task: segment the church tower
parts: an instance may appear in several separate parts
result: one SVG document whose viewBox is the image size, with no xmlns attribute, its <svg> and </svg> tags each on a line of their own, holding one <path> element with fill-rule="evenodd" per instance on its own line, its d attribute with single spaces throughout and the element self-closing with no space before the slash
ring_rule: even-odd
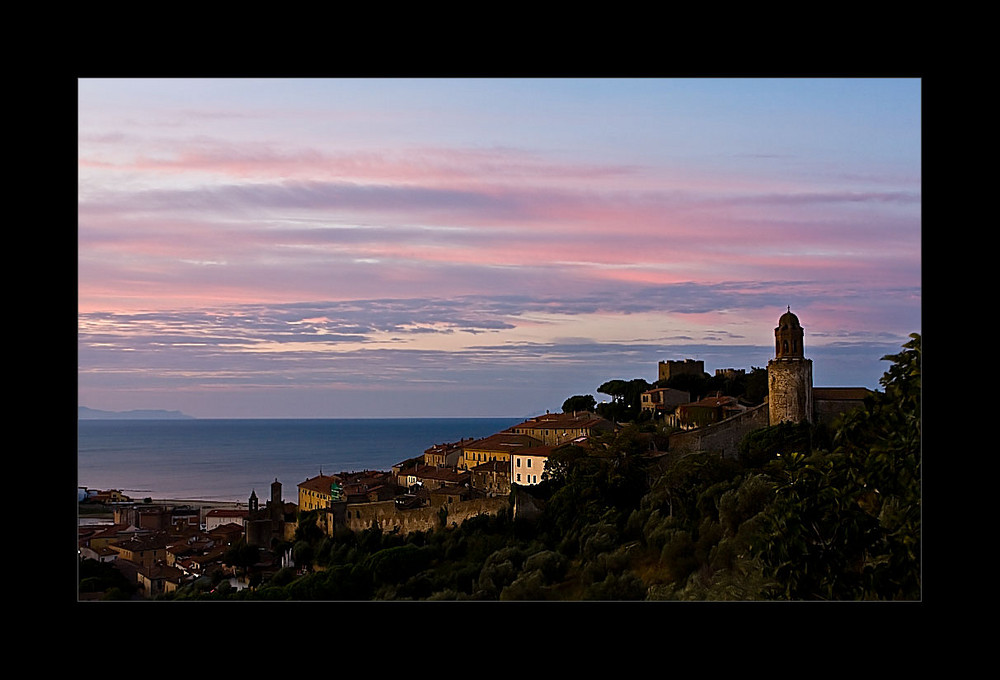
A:
<svg viewBox="0 0 1000 680">
<path fill-rule="evenodd" d="M 790 306 L 787 312 L 781 316 L 775 329 L 775 356 L 767 365 L 769 393 L 769 423 L 773 426 L 785 422 L 799 423 L 813 421 L 812 362 L 804 357 L 803 337 L 804 332 L 796 315 L 790 312 Z"/>
<path fill-rule="evenodd" d="M 276 477 L 275 480 L 271 485 L 271 499 L 268 504 L 270 511 L 270 516 L 272 521 L 282 521 L 284 516 L 284 510 L 282 498 L 282 486 Z"/>
</svg>

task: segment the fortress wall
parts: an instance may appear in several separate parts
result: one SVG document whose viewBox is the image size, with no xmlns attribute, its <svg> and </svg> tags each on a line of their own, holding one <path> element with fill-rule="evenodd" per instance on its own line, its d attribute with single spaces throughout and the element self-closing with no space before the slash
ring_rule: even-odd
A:
<svg viewBox="0 0 1000 680">
<path fill-rule="evenodd" d="M 769 414 L 768 403 L 766 402 L 738 415 L 704 427 L 671 435 L 669 439 L 669 449 L 671 453 L 715 452 L 727 457 L 736 457 L 738 450 L 738 445 L 742 438 L 750 432 L 769 425 Z"/>
<path fill-rule="evenodd" d="M 441 509 L 446 507 L 447 515 L 446 522 L 447 526 L 460 524 L 466 519 L 483 514 L 496 514 L 503 508 L 509 507 L 509 499 L 505 496 L 489 498 L 476 499 L 441 505 L 403 510 L 396 509 L 394 501 L 351 504 L 347 506 L 343 521 L 345 527 L 359 533 L 376 525 L 387 533 L 397 531 L 403 534 L 418 531 L 425 531 L 439 527 Z"/>
<path fill-rule="evenodd" d="M 865 403 L 861 400 L 853 399 L 814 399 L 815 421 L 823 425 L 832 426 L 837 422 L 839 418 L 852 411 L 863 407 Z"/>
</svg>

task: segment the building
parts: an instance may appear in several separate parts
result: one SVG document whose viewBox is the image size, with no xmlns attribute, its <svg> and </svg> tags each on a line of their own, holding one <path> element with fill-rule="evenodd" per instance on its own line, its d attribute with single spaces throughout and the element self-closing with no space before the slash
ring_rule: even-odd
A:
<svg viewBox="0 0 1000 680">
<path fill-rule="evenodd" d="M 662 387 L 653 389 L 642 393 L 640 401 L 641 408 L 652 412 L 655 414 L 664 414 L 673 412 L 677 406 L 691 402 L 691 396 L 689 392 L 684 391 L 671 388 Z"/>
<path fill-rule="evenodd" d="M 488 497 L 504 496 L 510 493 L 511 478 L 509 461 L 500 461 L 494 460 L 477 465 L 470 470 L 471 475 L 470 482 L 472 489 Z"/>
<path fill-rule="evenodd" d="M 683 429 L 689 429 L 701 427 L 720 422 L 745 411 L 746 407 L 740 404 L 735 397 L 718 395 L 718 394 L 694 402 L 678 405 L 671 423 Z"/>
<path fill-rule="evenodd" d="M 507 464 L 513 452 L 543 444 L 542 440 L 525 432 L 512 431 L 510 430 L 467 442 L 462 448 L 462 454 L 459 459 L 458 468 L 465 470 L 469 470 L 484 462 L 497 461 Z"/>
<path fill-rule="evenodd" d="M 423 462 L 427 465 L 431 465 L 441 467 L 457 467 L 461 456 L 463 446 L 475 440 L 471 439 L 463 439 L 458 442 L 435 445 L 425 450 L 423 458 Z"/>
<path fill-rule="evenodd" d="M 248 517 L 248 510 L 240 509 L 234 509 L 214 508 L 206 513 L 204 523 L 204 527 L 205 531 L 211 531 L 221 526 L 232 523 L 243 527 L 245 521 Z"/>
<path fill-rule="evenodd" d="M 285 504 L 282 499 L 282 486 L 276 477 L 270 488 L 270 498 L 262 508 L 259 504 L 259 500 L 253 489 L 248 501 L 248 509 L 245 517 L 241 522 L 247 544 L 255 546 L 269 548 L 275 540 L 284 540 L 287 536 L 286 524 L 294 526 L 294 519 L 297 508 L 292 504 Z M 207 519 L 205 529 L 209 529 Z M 224 522 L 215 526 L 225 526 Z"/>
<path fill-rule="evenodd" d="M 804 357 L 804 331 L 797 316 L 790 312 L 790 306 L 787 312 L 781 316 L 775 329 L 775 356 L 767 364 L 769 405 L 769 421 L 772 426 L 785 422 L 799 423 L 814 421 L 812 371 L 812 361 Z"/>
<path fill-rule="evenodd" d="M 142 567 L 148 567 L 158 562 L 166 560 L 167 544 L 166 538 L 161 534 L 149 536 L 136 536 L 110 543 L 109 547 L 119 553 L 119 560 L 125 560 Z"/>
<path fill-rule="evenodd" d="M 528 420 L 507 430 L 511 433 L 530 436 L 538 442 L 530 446 L 544 445 L 555 446 L 612 431 L 616 428 L 611 421 L 589 412 L 548 414 L 547 413 Z"/>
<path fill-rule="evenodd" d="M 137 574 L 137 583 L 146 597 L 154 597 L 159 594 L 175 592 L 184 582 L 187 575 L 179 568 L 160 563 L 140 568 Z"/>
<path fill-rule="evenodd" d="M 341 480 L 339 476 L 319 474 L 302 482 L 298 486 L 298 507 L 301 512 L 307 512 L 312 510 L 329 508 L 331 502 L 340 500 L 342 492 Z"/>
<path fill-rule="evenodd" d="M 429 465 L 416 464 L 410 467 L 401 469 L 397 474 L 396 482 L 397 486 L 407 489 L 418 485 L 428 489 L 434 489 L 444 486 L 460 486 L 465 485 L 469 482 L 470 474 L 467 470 L 457 470 Z"/>
<path fill-rule="evenodd" d="M 705 373 L 703 360 L 686 359 L 682 361 L 660 361 L 658 365 L 658 381 L 666 381 L 673 377 L 680 375 L 688 375 L 701 376 Z"/>
<path fill-rule="evenodd" d="M 672 435 L 668 443 L 672 453 L 716 452 L 726 456 L 736 456 L 740 439 L 755 430 L 784 423 L 809 423 L 829 425 L 845 414 L 864 405 L 864 400 L 873 392 L 863 387 L 813 388 L 812 361 L 804 356 L 804 331 L 797 316 L 788 309 L 780 317 L 774 332 L 774 358 L 767 363 L 768 391 L 767 401 L 761 405 L 734 412 L 721 420 L 708 423 Z"/>
<path fill-rule="evenodd" d="M 872 395 L 872 391 L 862 387 L 813 387 L 813 405 L 815 421 L 821 423 L 830 423 L 843 414 L 863 406 L 865 399 Z"/>
<path fill-rule="evenodd" d="M 468 500 L 471 496 L 471 491 L 468 486 L 444 485 L 428 491 L 429 503 L 431 507 L 438 507 Z"/>
<path fill-rule="evenodd" d="M 536 485 L 542 481 L 546 463 L 553 450 L 558 447 L 548 445 L 542 445 L 525 449 L 514 454 L 511 459 L 510 466 L 510 483 L 525 486 Z"/>
</svg>

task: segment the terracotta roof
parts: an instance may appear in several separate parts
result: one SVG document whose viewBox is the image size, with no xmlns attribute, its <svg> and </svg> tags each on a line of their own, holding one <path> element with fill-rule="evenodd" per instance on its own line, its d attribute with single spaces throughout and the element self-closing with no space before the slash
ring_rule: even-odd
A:
<svg viewBox="0 0 1000 680">
<path fill-rule="evenodd" d="M 445 453 L 456 450 L 461 449 L 465 444 L 475 440 L 472 438 L 466 439 L 464 438 L 457 442 L 438 444 L 432 446 L 425 450 L 425 453 L 432 453 L 430 454 L 439 453 Z"/>
<path fill-rule="evenodd" d="M 183 571 L 175 567 L 163 564 L 156 564 L 139 570 L 147 578 L 153 580 L 162 579 L 173 582 L 179 582 L 185 575 Z"/>
<path fill-rule="evenodd" d="M 527 448 L 519 451 L 519 455 L 530 456 L 548 457 L 555 450 L 561 448 L 561 446 L 544 445 Z"/>
<path fill-rule="evenodd" d="M 151 535 L 147 536 L 132 536 L 126 539 L 111 543 L 112 548 L 119 548 L 134 551 L 138 550 L 165 549 L 167 545 L 167 541 L 165 535 Z"/>
<path fill-rule="evenodd" d="M 335 482 L 340 483 L 340 478 L 336 476 L 322 475 L 308 479 L 298 485 L 298 488 L 310 490 L 329 494 L 331 490 L 331 484 Z"/>
<path fill-rule="evenodd" d="M 472 472 L 509 472 L 510 466 L 510 461 L 491 460 L 477 465 L 472 468 Z"/>
<path fill-rule="evenodd" d="M 417 477 L 427 479 L 433 479 L 445 482 L 456 482 L 464 480 L 468 476 L 468 472 L 463 471 L 461 472 L 450 469 L 427 465 L 419 465 L 403 472 L 406 474 L 411 474 Z"/>
<path fill-rule="evenodd" d="M 610 426 L 611 422 L 600 416 L 587 412 L 579 414 L 571 413 L 549 413 L 535 417 L 513 427 L 516 428 L 534 429 L 543 428 L 565 428 L 569 429 L 586 428 L 591 428 L 599 426 Z"/>
<path fill-rule="evenodd" d="M 477 440 L 471 441 L 462 447 L 464 450 L 483 450 L 502 451 L 509 452 L 516 449 L 520 450 L 527 447 L 536 446 L 542 443 L 535 438 L 524 434 L 517 434 L 509 432 L 502 432 Z"/>
<path fill-rule="evenodd" d="M 249 513 L 249 510 L 229 509 L 217 509 L 210 510 L 206 515 L 206 518 L 211 517 L 247 517 Z"/>
</svg>

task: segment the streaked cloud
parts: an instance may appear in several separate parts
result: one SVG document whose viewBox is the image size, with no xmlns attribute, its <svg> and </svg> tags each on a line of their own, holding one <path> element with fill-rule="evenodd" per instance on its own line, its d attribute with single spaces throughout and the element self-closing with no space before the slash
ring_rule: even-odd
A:
<svg viewBox="0 0 1000 680">
<path fill-rule="evenodd" d="M 151 408 L 197 408 L 260 412 L 268 398 L 284 400 L 281 409 L 304 408 L 294 389 L 412 395 L 435 384 L 479 392 L 526 375 L 554 383 L 593 371 L 617 375 L 665 353 L 727 347 L 768 348 L 774 321 L 787 304 L 798 312 L 817 351 L 854 353 L 866 385 L 878 380 L 878 358 L 860 358 L 870 348 L 897 345 L 920 326 L 920 216 L 919 81 L 312 81 L 118 81 L 81 81 L 79 213 L 80 399 L 94 408 L 112 408 L 123 399 Z M 232 406 L 198 396 L 237 388 Z M 758 102 L 772 97 L 769 118 L 759 118 Z M 873 91 L 881 94 L 882 109 L 869 105 Z M 593 99 L 613 92 L 627 100 Z"/>
</svg>

